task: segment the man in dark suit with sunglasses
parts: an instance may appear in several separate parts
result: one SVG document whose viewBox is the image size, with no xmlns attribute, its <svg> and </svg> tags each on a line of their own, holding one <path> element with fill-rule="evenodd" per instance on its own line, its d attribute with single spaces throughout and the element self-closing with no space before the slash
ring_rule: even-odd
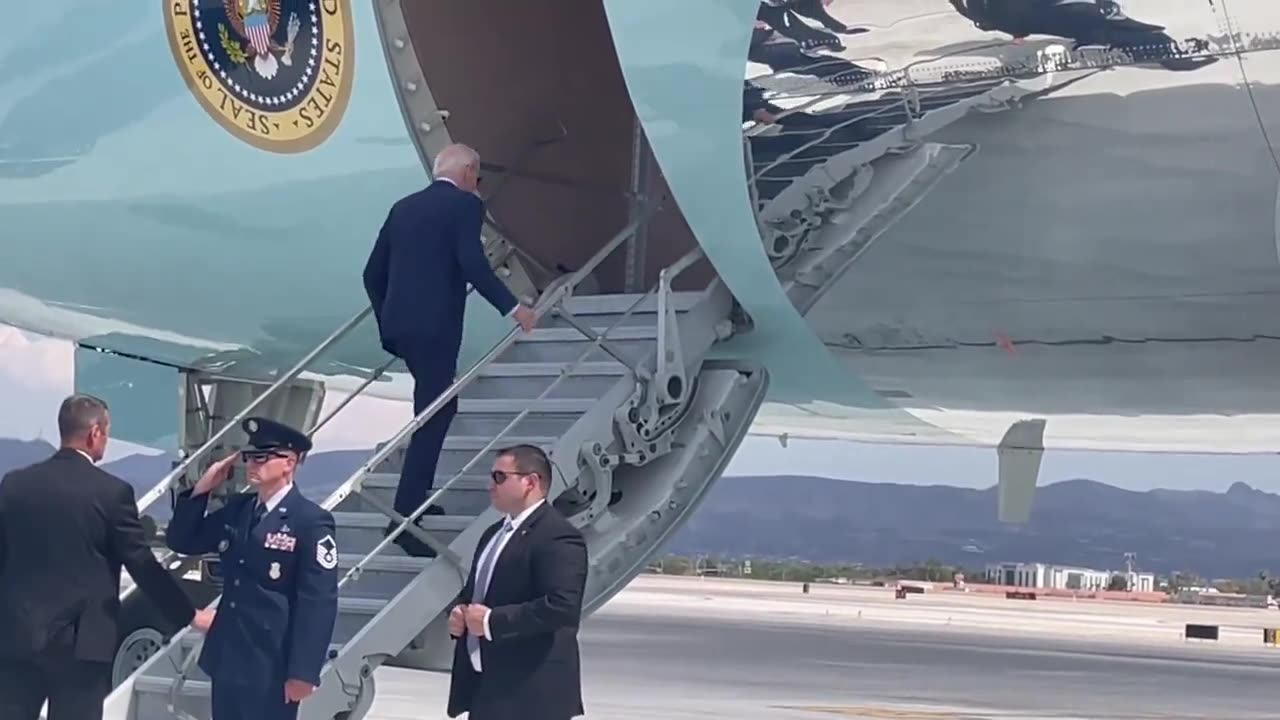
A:
<svg viewBox="0 0 1280 720">
<path fill-rule="evenodd" d="M 212 680 L 212 720 L 294 720 L 301 702 L 317 689 L 337 615 L 338 552 L 333 514 L 302 495 L 293 482 L 296 467 L 313 445 L 304 433 L 266 418 L 248 418 L 241 425 L 249 437 L 247 448 L 212 465 L 192 489 L 180 493 L 167 534 L 169 546 L 177 552 L 191 555 L 218 552 L 224 591 L 198 663 Z M 210 493 L 225 481 L 238 456 L 247 463 L 248 481 L 257 493 L 233 493 L 219 510 L 206 514 Z"/>
<path fill-rule="evenodd" d="M 500 450 L 492 470 L 490 492 L 493 507 L 505 516 L 485 531 L 478 542 L 469 578 L 449 614 L 449 632 L 456 639 L 447 711 L 451 718 L 468 711 L 470 720 L 566 720 L 584 713 L 580 683 L 580 660 L 577 636 L 589 559 L 582 534 L 547 501 L 551 478 L 551 464 L 541 449 L 527 444 Z"/>
</svg>

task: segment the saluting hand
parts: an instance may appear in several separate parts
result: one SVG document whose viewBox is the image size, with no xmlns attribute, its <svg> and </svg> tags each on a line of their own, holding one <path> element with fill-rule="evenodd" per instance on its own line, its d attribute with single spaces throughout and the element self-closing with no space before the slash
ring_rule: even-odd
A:
<svg viewBox="0 0 1280 720">
<path fill-rule="evenodd" d="M 448 619 L 448 628 L 449 634 L 453 637 L 461 637 L 466 629 L 465 610 L 468 605 L 462 604 L 458 604 L 450 611 Z"/>
<path fill-rule="evenodd" d="M 315 691 L 316 687 L 305 681 L 294 679 L 290 679 L 285 682 L 284 690 L 287 703 L 299 703 L 308 697 Z"/>
<path fill-rule="evenodd" d="M 234 463 L 238 456 L 234 453 L 213 464 L 209 467 L 193 488 L 192 495 L 196 496 L 204 494 L 213 490 L 226 480 Z"/>
</svg>

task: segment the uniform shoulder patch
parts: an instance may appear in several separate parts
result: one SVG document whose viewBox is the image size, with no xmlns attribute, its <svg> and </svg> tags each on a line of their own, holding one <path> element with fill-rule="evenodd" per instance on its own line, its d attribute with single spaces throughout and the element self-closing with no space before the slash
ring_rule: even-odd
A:
<svg viewBox="0 0 1280 720">
<path fill-rule="evenodd" d="M 338 559 L 338 555 L 336 542 L 331 534 L 326 534 L 317 542 L 316 549 L 316 559 L 318 564 L 323 568 L 327 570 L 332 570 L 337 567 Z"/>
</svg>

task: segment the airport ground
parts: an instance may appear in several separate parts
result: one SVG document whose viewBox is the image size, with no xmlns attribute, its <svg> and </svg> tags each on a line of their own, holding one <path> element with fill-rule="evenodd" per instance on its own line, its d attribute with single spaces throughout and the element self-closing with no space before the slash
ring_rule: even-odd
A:
<svg viewBox="0 0 1280 720">
<path fill-rule="evenodd" d="M 584 623 L 581 636 L 586 717 L 617 720 L 738 718 L 780 720 L 852 718 L 908 720 L 1251 720 L 1276 717 L 1274 683 L 1280 675 L 1280 650 L 1262 645 L 1262 627 L 1280 625 L 1280 611 L 1064 600 L 1021 601 L 948 591 L 895 600 L 891 588 L 815 585 L 804 595 L 799 584 L 647 575 L 639 578 Z M 448 676 L 386 667 L 377 672 L 378 698 L 370 717 L 377 720 L 443 717 Z M 1218 643 L 1182 639 L 1187 622 L 1221 626 Z"/>
</svg>

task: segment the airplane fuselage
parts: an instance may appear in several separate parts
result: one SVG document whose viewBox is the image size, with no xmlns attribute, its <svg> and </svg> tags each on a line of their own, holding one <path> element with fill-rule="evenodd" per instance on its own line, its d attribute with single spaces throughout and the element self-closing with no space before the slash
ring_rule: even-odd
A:
<svg viewBox="0 0 1280 720">
<path fill-rule="evenodd" d="M 537 12 L 495 4 L 429 9 L 333 0 L 260 3 L 265 11 L 178 0 L 155 6 L 63 0 L 23 5 L 0 32 L 0 217 L 6 260 L 0 264 L 0 321 L 171 372 L 180 367 L 261 378 L 290 366 L 366 304 L 359 273 L 390 203 L 430 181 L 424 164 L 447 139 L 473 143 L 496 169 L 489 206 L 509 243 L 549 267 L 575 267 L 627 217 L 634 121 L 643 129 L 666 214 L 649 225 L 641 286 L 695 241 L 753 322 L 753 332 L 726 343 L 720 354 L 765 358 L 773 378 L 758 432 L 881 441 L 994 445 L 1019 418 L 1046 418 L 1045 444 L 1051 447 L 1259 452 L 1270 449 L 1280 404 L 1273 380 L 1280 271 L 1276 248 L 1280 126 L 1280 9 L 1260 0 L 1123 3 L 1127 20 L 1063 14 L 1066 3 L 1032 3 L 1040 14 L 1014 16 L 941 0 L 832 3 L 827 12 L 863 32 L 829 33 L 812 17 L 762 40 L 756 3 L 576 2 Z M 848 119 L 840 132 L 816 144 L 762 139 L 797 127 L 743 117 L 742 76 L 823 132 Z M 385 361 L 370 320 L 312 370 L 342 382 Z M 464 354 L 475 357 L 509 325 L 473 296 Z M 1187 66 L 1141 44 L 1147 31 L 1208 62 Z M 172 383 L 130 389 L 138 403 L 167 403 Z M 810 229 L 774 244 L 780 221 L 798 216 Z M 831 258 L 819 272 L 788 273 L 817 255 L 816 238 Z M 373 394 L 405 399 L 408 383 L 375 383 Z M 743 172 L 744 126 L 754 158 L 752 179 Z M 600 282 L 620 287 L 623 269 L 608 267 Z M 1090 47 L 1109 59 L 1086 63 Z M 835 205 L 814 209 L 825 192 Z"/>
</svg>

